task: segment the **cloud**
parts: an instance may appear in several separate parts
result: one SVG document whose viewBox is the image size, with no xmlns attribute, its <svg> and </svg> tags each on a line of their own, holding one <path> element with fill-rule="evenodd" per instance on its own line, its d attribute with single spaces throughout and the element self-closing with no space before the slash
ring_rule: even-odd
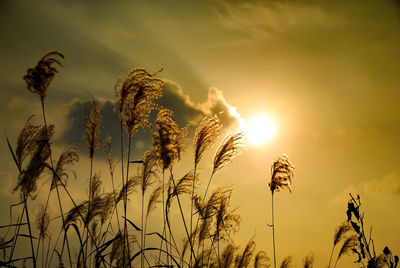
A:
<svg viewBox="0 0 400 268">
<path fill-rule="evenodd" d="M 224 97 L 222 91 L 214 87 L 210 88 L 208 92 L 207 99 L 203 102 L 196 104 L 190 99 L 189 95 L 185 94 L 180 86 L 176 83 L 167 79 L 164 89 L 163 96 L 155 102 L 160 105 L 173 111 L 175 119 L 180 127 L 190 125 L 191 134 L 203 117 L 207 115 L 219 114 L 221 122 L 226 130 L 239 127 L 240 114 L 236 112 L 236 108 L 229 104 Z M 65 122 L 63 127 L 64 131 L 58 141 L 64 144 L 71 144 L 78 147 L 83 151 L 86 151 L 81 141 L 84 134 L 84 130 L 85 120 L 89 105 L 88 101 L 83 101 L 75 98 L 69 105 L 68 111 L 66 114 Z M 115 139 L 120 136 L 120 127 L 119 116 L 116 112 L 115 106 L 116 100 L 100 100 L 101 105 L 102 123 L 102 132 L 100 138 L 102 141 L 109 135 Z M 140 128 L 134 139 L 133 148 L 136 152 L 141 153 L 151 148 L 152 142 L 151 134 L 153 130 L 147 129 L 144 130 Z M 113 148 L 116 152 L 120 151 L 119 142 L 114 142 Z M 156 112 L 152 111 L 150 118 L 150 122 L 154 123 L 156 116 Z"/>
<path fill-rule="evenodd" d="M 370 197 L 374 198 L 387 196 L 385 197 L 400 197 L 400 176 L 396 173 L 389 173 L 379 179 L 374 179 L 361 183 L 357 185 L 351 184 L 347 185 L 344 189 L 331 200 L 331 203 L 338 204 L 343 204 L 344 200 L 349 199 L 349 193 L 354 195 L 359 194 L 363 197 L 367 198 Z"/>
<path fill-rule="evenodd" d="M 235 4 L 225 3 L 222 9 L 216 14 L 221 25 L 229 29 L 245 33 L 250 33 L 251 37 L 255 39 L 264 39 L 289 32 L 293 32 L 293 29 L 299 29 L 303 30 L 309 28 L 315 27 L 324 28 L 332 28 L 343 25 L 345 21 L 343 17 L 337 17 L 338 15 L 333 15 L 322 8 L 315 5 L 311 5 L 303 3 L 287 1 L 273 1 L 257 3 L 241 2 Z"/>
<path fill-rule="evenodd" d="M 363 189 L 364 192 L 373 196 L 388 195 L 400 196 L 400 178 L 398 174 L 394 173 L 389 173 L 382 178 L 368 181 L 362 185 Z"/>
</svg>

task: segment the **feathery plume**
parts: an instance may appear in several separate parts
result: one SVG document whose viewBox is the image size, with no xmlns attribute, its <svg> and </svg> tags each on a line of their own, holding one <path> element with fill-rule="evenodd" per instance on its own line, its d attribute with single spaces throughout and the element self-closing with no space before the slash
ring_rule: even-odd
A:
<svg viewBox="0 0 400 268">
<path fill-rule="evenodd" d="M 123 262 L 124 264 L 123 258 L 127 258 L 129 259 L 132 254 L 132 250 L 134 247 L 133 245 L 137 240 L 135 236 L 129 236 L 125 238 L 124 237 L 124 233 L 125 233 L 122 229 L 122 235 L 120 231 L 117 234 L 114 241 L 113 240 L 110 256 L 110 263 L 113 263 L 113 261 L 116 261 L 116 267 L 123 267 Z M 129 243 L 130 246 L 128 247 L 123 243 Z M 123 255 L 124 251 L 125 249 L 125 255 L 124 253 Z M 127 251 L 130 250 L 130 252 Z M 127 261 L 126 259 L 125 262 Z"/>
<path fill-rule="evenodd" d="M 69 177 L 68 170 L 66 168 L 67 165 L 71 165 L 75 162 L 79 162 L 79 155 L 76 148 L 72 147 L 66 147 L 60 155 L 58 160 L 55 166 L 55 174 L 52 181 L 51 189 L 55 189 L 57 182 L 66 185 L 67 181 Z M 76 174 L 75 172 L 71 170 L 71 171 L 75 178 L 76 178 Z"/>
<path fill-rule="evenodd" d="M 100 179 L 100 175 L 97 173 L 92 177 L 92 181 L 90 185 L 91 188 L 89 192 L 90 192 L 91 196 L 90 195 L 90 200 L 92 200 L 100 196 L 102 191 L 101 186 L 102 183 Z"/>
<path fill-rule="evenodd" d="M 287 256 L 282 262 L 280 266 L 280 268 L 289 268 L 292 264 L 293 259 L 292 256 Z"/>
<path fill-rule="evenodd" d="M 212 143 L 218 134 L 219 130 L 220 130 L 221 126 L 219 119 L 217 115 L 213 116 L 208 116 L 203 119 L 197 129 L 196 129 L 194 141 L 195 155 L 193 159 L 196 167 L 201 159 L 203 153 Z"/>
<path fill-rule="evenodd" d="M 40 126 L 33 125 L 31 124 L 31 120 L 33 116 L 30 116 L 28 120 L 26 122 L 23 128 L 18 136 L 17 140 L 16 151 L 15 149 L 16 160 L 20 168 L 23 166 L 23 163 L 26 158 L 34 148 L 36 144 L 35 144 L 34 140 L 36 133 L 38 133 Z"/>
<path fill-rule="evenodd" d="M 333 243 L 335 247 L 343 238 L 344 238 L 346 233 L 350 230 L 351 230 L 351 225 L 346 221 L 344 222 L 336 228 L 335 233 L 333 239 Z"/>
<path fill-rule="evenodd" d="M 88 206 L 88 201 L 85 201 L 73 207 L 67 214 L 65 218 L 64 223 L 65 227 L 72 223 L 75 223 L 82 220 L 81 215 L 83 218 L 85 214 L 86 214 Z"/>
<path fill-rule="evenodd" d="M 236 260 L 235 261 L 235 266 L 239 268 L 246 267 L 248 267 L 250 263 L 252 257 L 254 253 L 256 246 L 256 244 L 254 240 L 254 237 L 252 237 L 246 246 L 242 254 L 238 256 Z"/>
<path fill-rule="evenodd" d="M 130 137 L 137 131 L 139 126 L 144 127 L 148 125 L 148 120 L 149 114 L 155 105 L 152 101 L 158 98 L 162 95 L 162 90 L 164 86 L 164 81 L 156 77 L 142 68 L 136 68 L 131 70 L 122 85 L 121 89 L 118 82 L 115 88 L 117 97 L 119 98 L 119 106 L 120 118 L 124 120 L 124 125 Z"/>
<path fill-rule="evenodd" d="M 279 190 L 285 188 L 283 187 L 287 187 L 291 193 L 291 185 L 293 177 L 293 170 L 294 168 L 289 161 L 288 156 L 284 154 L 280 155 L 282 156 L 277 157 L 271 167 L 271 180 L 268 185 L 270 189 L 272 194 L 279 191 Z"/>
<path fill-rule="evenodd" d="M 90 158 L 93 158 L 95 152 L 99 145 L 100 126 L 102 121 L 102 118 L 100 112 L 100 105 L 95 99 L 94 97 L 90 102 L 89 112 L 86 118 L 85 131 L 85 135 L 84 140 L 85 144 L 89 150 L 89 154 Z"/>
<path fill-rule="evenodd" d="M 303 263 L 304 264 L 303 267 L 306 268 L 311 268 L 313 267 L 314 259 L 314 254 L 311 252 L 304 258 Z"/>
<path fill-rule="evenodd" d="M 157 161 L 159 165 L 162 169 L 166 169 L 172 166 L 176 160 L 180 160 L 181 153 L 183 152 L 184 146 L 185 141 L 187 133 L 187 128 L 179 129 L 178 125 L 173 117 L 173 112 L 167 109 L 163 109 L 159 111 L 155 124 L 158 130 L 157 132 L 153 133 L 153 145 Z"/>
<path fill-rule="evenodd" d="M 47 166 L 46 162 L 50 155 L 50 149 L 49 147 L 51 143 L 50 140 L 54 133 L 54 125 L 49 125 L 51 126 L 38 128 L 37 130 L 33 135 L 30 151 L 31 157 L 30 161 L 26 168 L 24 168 L 19 176 L 17 186 L 14 188 L 14 192 L 20 189 L 23 196 L 29 196 L 33 197 L 33 193 L 37 190 L 37 181 L 44 170 Z"/>
<path fill-rule="evenodd" d="M 223 142 L 219 149 L 218 149 L 213 162 L 213 173 L 221 169 L 235 157 L 240 154 L 241 149 L 244 145 L 244 133 L 242 132 L 236 132 L 238 133 L 231 134 L 226 137 Z"/>
<path fill-rule="evenodd" d="M 128 179 L 128 180 L 123 186 L 120 190 L 118 194 L 116 199 L 116 203 L 118 203 L 123 199 L 125 195 L 125 190 L 127 194 L 128 195 L 134 191 L 136 186 L 138 186 L 140 183 L 139 179 L 136 175 L 136 177 L 132 177 Z"/>
<path fill-rule="evenodd" d="M 109 169 L 112 177 L 114 174 L 115 168 L 115 164 L 113 159 L 111 143 L 111 136 L 108 136 L 104 142 L 103 145 L 104 151 L 106 154 L 107 160 L 109 165 Z"/>
<path fill-rule="evenodd" d="M 31 92 L 39 95 L 43 104 L 46 95 L 46 91 L 50 83 L 54 77 L 58 72 L 56 68 L 57 65 L 61 67 L 63 66 L 58 58 L 64 59 L 64 56 L 60 53 L 56 51 L 50 51 L 43 56 L 39 61 L 36 66 L 27 70 L 27 74 L 23 78 L 27 84 L 27 89 Z"/>
<path fill-rule="evenodd" d="M 50 218 L 44 206 L 41 206 L 39 212 L 37 216 L 37 222 L 36 226 L 39 231 L 39 236 L 43 239 L 45 239 L 47 235 L 47 230 L 50 222 Z"/>
<path fill-rule="evenodd" d="M 270 266 L 270 260 L 266 252 L 264 251 L 259 251 L 256 255 L 254 259 L 254 268 L 269 268 Z"/>
<path fill-rule="evenodd" d="M 193 171 L 191 171 L 187 173 L 180 179 L 179 179 L 174 188 L 173 182 L 173 178 L 171 177 L 169 181 L 168 195 L 167 198 L 166 204 L 167 208 L 170 208 L 172 201 L 174 197 L 183 194 L 187 194 L 191 193 L 191 191 L 193 184 L 193 178 L 194 174 Z M 198 175 L 196 175 L 195 181 L 199 180 L 198 179 Z"/>
<path fill-rule="evenodd" d="M 154 151 L 148 151 L 146 152 L 145 152 L 142 158 L 143 163 L 140 172 L 139 176 L 140 178 L 140 184 L 143 195 L 145 193 L 148 187 L 154 184 L 157 173 L 157 169 L 155 155 Z"/>
<path fill-rule="evenodd" d="M 235 252 L 237 249 L 237 247 L 232 244 L 228 244 L 224 249 L 222 253 L 220 262 L 222 268 L 229 268 L 234 263 L 235 259 Z"/>
<path fill-rule="evenodd" d="M 229 210 L 230 202 L 230 196 L 226 195 L 219 198 L 219 203 L 217 207 L 215 229 L 215 233 L 217 241 L 221 239 L 226 240 L 229 238 L 231 233 L 235 233 L 239 230 L 240 222 L 241 224 L 241 219 L 240 215 L 236 214 L 232 211 Z"/>
<path fill-rule="evenodd" d="M 353 236 L 347 237 L 343 243 L 343 244 L 339 252 L 336 262 L 345 254 L 349 254 L 354 247 L 355 247 L 357 242 L 356 241 L 356 237 L 354 234 Z"/>
<path fill-rule="evenodd" d="M 149 198 L 147 210 L 146 214 L 146 218 L 149 216 L 151 212 L 152 212 L 156 209 L 157 203 L 160 203 L 159 197 L 160 197 L 162 189 L 160 185 L 159 187 L 155 188 L 152 193 L 151 193 Z"/>
</svg>

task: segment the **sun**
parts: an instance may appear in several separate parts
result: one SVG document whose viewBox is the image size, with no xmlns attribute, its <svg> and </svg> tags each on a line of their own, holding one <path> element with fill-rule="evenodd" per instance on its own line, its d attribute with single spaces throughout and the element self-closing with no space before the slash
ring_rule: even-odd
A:
<svg viewBox="0 0 400 268">
<path fill-rule="evenodd" d="M 277 131 L 277 127 L 275 123 L 271 117 L 264 113 L 259 113 L 246 122 L 243 122 L 243 128 L 245 132 L 247 139 L 249 143 L 255 146 L 259 146 L 264 144 L 272 140 L 275 136 Z"/>
</svg>

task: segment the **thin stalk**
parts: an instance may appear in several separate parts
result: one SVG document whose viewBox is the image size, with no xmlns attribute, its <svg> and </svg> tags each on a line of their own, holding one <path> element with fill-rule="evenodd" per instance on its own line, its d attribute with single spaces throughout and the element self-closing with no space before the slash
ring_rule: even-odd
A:
<svg viewBox="0 0 400 268">
<path fill-rule="evenodd" d="M 123 145 L 123 123 L 121 118 L 120 123 L 120 140 L 121 148 L 120 146 L 121 156 L 121 170 L 122 188 L 125 184 L 124 175 L 124 164 Z M 123 264 L 123 267 L 125 267 L 125 251 L 126 253 L 125 247 L 125 243 L 126 235 L 125 237 L 126 223 L 126 215 L 125 213 L 124 228 L 124 240 L 122 244 L 123 248 L 123 256 L 122 260 Z M 126 202 L 124 197 L 124 208 L 125 206 L 125 202 Z M 126 212 L 125 209 L 124 212 Z M 118 219 L 117 219 L 118 221 L 120 220 Z"/>
<path fill-rule="evenodd" d="M 203 197 L 203 202 L 204 202 L 207 195 L 210 184 L 213 177 L 215 173 L 214 170 L 211 174 L 207 185 L 206 190 Z M 195 229 L 195 234 L 197 231 L 200 218 L 200 215 L 199 217 L 198 215 L 196 224 Z"/>
<path fill-rule="evenodd" d="M 58 184 L 56 181 L 56 185 L 57 195 L 62 221 L 63 226 L 65 225 L 64 216 L 63 210 L 61 204 L 60 197 L 58 189 Z M 47 123 L 45 109 L 44 103 L 44 99 L 42 97 L 41 102 L 42 112 L 44 125 L 46 130 L 46 136 L 47 134 Z M 50 164 L 53 171 L 54 171 L 54 169 L 52 155 L 50 144 L 48 137 L 47 138 L 49 150 Z M 66 240 L 67 244 L 68 253 L 69 261 L 72 268 L 72 261 L 69 244 L 68 238 L 68 236 Z M 52 183 L 51 183 L 49 192 L 50 191 L 53 190 L 51 189 Z M 47 209 L 47 205 L 45 208 L 45 212 L 43 213 L 46 213 Z M 63 253 L 62 251 L 61 255 Z M 48 203 L 47 201 L 46 204 Z"/>
<path fill-rule="evenodd" d="M 49 255 L 50 244 L 51 240 L 51 235 L 50 235 L 47 248 L 47 251 L 45 263 L 45 267 L 47 267 L 47 263 Z"/>
<path fill-rule="evenodd" d="M 196 172 L 197 166 L 195 163 L 194 167 L 194 171 L 193 182 L 191 198 L 191 204 L 190 221 L 190 235 L 191 233 L 190 241 L 189 241 L 191 246 L 193 247 L 193 243 L 192 239 L 193 229 L 192 225 L 193 221 L 193 215 L 194 197 L 195 184 Z M 193 265 L 192 264 L 192 253 L 190 256 L 189 266 Z"/>
<path fill-rule="evenodd" d="M 334 245 L 331 252 L 329 261 L 328 268 L 330 268 L 330 266 L 333 254 L 335 246 L 336 245 Z"/>
<path fill-rule="evenodd" d="M 125 233 L 127 245 L 125 246 L 127 247 L 128 261 L 130 258 L 130 252 L 129 241 L 127 225 L 127 217 L 126 219 L 127 211 L 127 200 L 128 202 L 127 195 L 127 188 L 129 187 L 125 187 L 124 202 L 124 217 L 125 215 L 124 221 Z M 128 144 L 128 149 L 127 164 L 126 171 L 127 169 L 126 176 L 126 180 L 128 183 L 129 177 L 129 165 L 131 150 L 131 143 L 132 137 L 133 136 L 129 135 Z M 131 263 L 129 260 L 129 267 L 131 267 Z M 125 255 L 125 254 L 126 253 L 122 254 Z"/>
<path fill-rule="evenodd" d="M 14 238 L 13 243 L 10 254 L 9 260 L 12 260 L 13 254 L 15 250 L 16 244 L 19 236 L 18 236 L 20 229 L 24 213 L 25 213 L 25 206 L 23 206 L 23 211 L 22 209 L 21 215 L 17 221 L 17 223 L 19 219 L 19 222 L 17 226 L 16 230 L 14 234 Z"/>
<path fill-rule="evenodd" d="M 25 210 L 26 217 L 27 219 L 28 227 L 30 238 L 31 249 L 33 265 L 34 267 L 34 268 L 38 267 L 36 265 L 36 261 L 34 249 L 33 244 L 31 228 L 29 216 L 27 204 L 27 199 L 25 195 L 24 196 L 24 204 L 26 209 Z"/>
<path fill-rule="evenodd" d="M 42 266 L 43 268 L 44 266 L 44 242 L 46 241 L 43 241 L 42 246 L 42 250 L 41 248 L 42 254 L 41 252 L 42 256 L 42 260 L 41 258 Z"/>
<path fill-rule="evenodd" d="M 276 268 L 276 257 L 275 240 L 275 233 L 274 229 L 275 231 L 274 218 L 274 195 L 272 192 L 272 223 L 273 239 L 273 243 L 274 259 L 274 268 Z"/>
<path fill-rule="evenodd" d="M 111 226 L 112 228 L 111 223 L 114 213 L 115 212 L 116 212 L 117 220 L 117 224 L 119 232 L 121 232 L 121 230 L 119 220 L 119 215 L 117 205 L 117 200 L 115 200 L 115 202 L 111 215 L 109 219 L 108 224 L 103 236 L 100 240 L 100 245 L 104 239 L 104 242 L 106 238 L 108 233 L 108 230 Z M 110 166 L 110 175 L 112 184 L 112 188 L 113 192 L 115 192 L 114 175 L 114 174 Z"/>
<path fill-rule="evenodd" d="M 142 208 L 141 215 L 141 250 L 145 249 L 144 248 L 144 226 L 143 222 L 144 208 L 144 192 L 142 187 L 142 204 L 141 210 Z M 142 250 L 141 259 L 141 268 L 145 267 L 144 266 L 143 257 L 144 253 Z"/>
<path fill-rule="evenodd" d="M 212 251 L 211 250 L 212 249 L 213 249 L 218 261 L 220 267 L 220 265 L 219 254 L 215 248 L 215 239 L 216 235 L 214 235 L 212 241 L 211 241 L 211 245 L 209 254 L 207 260 L 207 267 L 209 267 L 209 263 Z M 203 242 L 203 253 L 204 251 L 204 240 Z M 210 238 L 211 239 L 211 235 L 209 232 Z"/>
<path fill-rule="evenodd" d="M 91 190 L 92 188 L 92 179 L 93 161 L 93 157 L 91 157 L 90 160 L 90 171 L 89 184 L 89 188 L 88 195 L 89 193 L 88 208 L 88 213 L 87 215 L 89 216 L 91 212 L 91 198 L 92 194 Z M 85 264 L 86 266 L 87 254 L 87 250 L 89 242 L 88 240 L 89 238 L 89 222 L 86 223 L 87 219 L 86 218 L 84 226 L 87 228 L 86 237 L 86 242 L 87 240 L 85 247 Z"/>
<path fill-rule="evenodd" d="M 41 236 L 39 236 L 38 242 L 36 250 L 36 256 L 38 256 L 38 253 L 41 240 Z M 52 191 L 49 191 L 46 202 L 45 208 L 47 208 L 50 196 Z M 43 242 L 44 244 L 44 241 Z M 43 255 L 43 252 L 42 253 Z M 43 265 L 42 266 L 43 268 Z"/>
<path fill-rule="evenodd" d="M 190 241 L 190 236 L 188 230 L 185 219 L 184 217 L 182 208 L 179 196 L 179 194 L 175 195 L 177 196 L 178 203 L 181 215 L 181 216 L 184 226 L 188 241 L 189 239 Z M 168 169 L 170 170 L 171 178 L 174 185 L 174 188 L 176 188 L 176 186 L 175 181 L 173 177 L 172 168 Z M 190 244 L 191 252 L 194 256 L 194 252 L 192 245 Z M 196 257 L 195 255 L 194 257 L 195 261 L 196 262 L 197 262 Z"/>
<path fill-rule="evenodd" d="M 166 228 L 165 215 L 165 198 L 164 194 L 165 188 L 165 169 L 163 169 L 162 178 L 162 203 L 163 207 L 162 212 L 163 210 L 163 230 L 162 235 L 163 237 L 166 232 Z M 161 241 L 159 255 L 158 259 L 159 263 L 161 259 L 161 252 L 164 240 L 162 238 Z"/>
</svg>

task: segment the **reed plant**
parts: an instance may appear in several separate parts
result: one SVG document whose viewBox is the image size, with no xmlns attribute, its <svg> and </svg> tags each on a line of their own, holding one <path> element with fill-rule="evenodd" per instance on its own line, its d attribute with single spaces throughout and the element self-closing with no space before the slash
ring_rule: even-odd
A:
<svg viewBox="0 0 400 268">
<path fill-rule="evenodd" d="M 268 225 L 272 227 L 273 235 L 273 242 L 274 264 L 274 268 L 276 268 L 276 258 L 275 237 L 275 233 L 274 210 L 274 194 L 282 189 L 287 188 L 291 193 L 291 185 L 293 177 L 293 167 L 288 158 L 287 155 L 283 154 L 275 159 L 271 167 L 271 179 L 268 185 L 269 189 L 271 192 L 271 196 L 272 200 L 271 204 L 272 218 L 272 225 Z M 289 264 L 285 264 L 284 268 L 285 267 Z"/>
</svg>

